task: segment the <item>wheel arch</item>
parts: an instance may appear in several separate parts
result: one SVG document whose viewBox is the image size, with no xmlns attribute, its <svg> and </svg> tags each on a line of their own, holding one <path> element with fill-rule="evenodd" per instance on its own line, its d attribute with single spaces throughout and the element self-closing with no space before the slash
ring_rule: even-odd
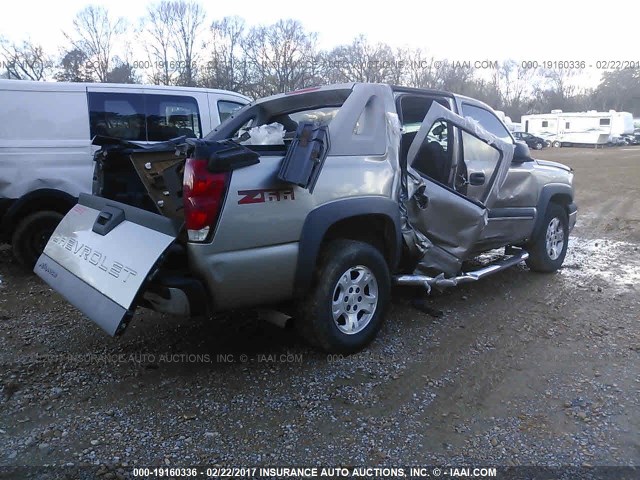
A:
<svg viewBox="0 0 640 480">
<path fill-rule="evenodd" d="M 573 204 L 573 190 L 570 185 L 562 184 L 550 184 L 544 186 L 541 191 L 536 208 L 537 214 L 532 233 L 530 238 L 536 238 L 543 226 L 545 214 L 548 205 L 552 202 L 561 205 L 569 215 L 570 209 Z"/>
<path fill-rule="evenodd" d="M 77 198 L 63 191 L 52 189 L 40 189 L 29 192 L 12 203 L 2 219 L 2 223 L 1 228 L 4 234 L 10 238 L 12 233 L 23 218 L 35 212 L 48 210 L 55 211 L 64 215 L 77 203 Z"/>
<path fill-rule="evenodd" d="M 396 202 L 386 197 L 361 197 L 334 201 L 323 205 L 310 212 L 304 223 L 299 243 L 298 259 L 296 268 L 294 293 L 298 297 L 309 289 L 322 247 L 330 240 L 341 238 L 364 241 L 371 244 L 382 251 L 390 271 L 394 271 L 399 263 L 402 247 L 400 213 Z"/>
</svg>

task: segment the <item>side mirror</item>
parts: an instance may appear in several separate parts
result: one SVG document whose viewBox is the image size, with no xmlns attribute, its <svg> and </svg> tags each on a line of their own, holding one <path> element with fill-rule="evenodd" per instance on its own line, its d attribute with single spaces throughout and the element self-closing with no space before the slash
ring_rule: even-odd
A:
<svg viewBox="0 0 640 480">
<path fill-rule="evenodd" d="M 526 143 L 519 141 L 515 141 L 515 147 L 514 154 L 512 162 L 515 163 L 521 163 L 534 160 L 531 156 L 530 150 Z"/>
</svg>

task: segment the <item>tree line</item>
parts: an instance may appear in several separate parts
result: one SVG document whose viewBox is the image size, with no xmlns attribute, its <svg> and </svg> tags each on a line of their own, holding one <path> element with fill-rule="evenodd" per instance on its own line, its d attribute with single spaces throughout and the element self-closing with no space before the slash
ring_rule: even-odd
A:
<svg viewBox="0 0 640 480">
<path fill-rule="evenodd" d="M 233 90 L 255 98 L 321 84 L 345 82 L 378 82 L 425 88 L 443 89 L 478 98 L 515 119 L 526 113 L 542 113 L 557 108 L 567 111 L 625 109 L 640 117 L 640 69 L 627 69 L 604 72 L 599 85 L 591 89 L 578 89 L 573 81 L 580 70 L 532 68 L 524 62 L 509 60 L 492 63 L 490 68 L 481 68 L 466 62 L 442 61 L 420 48 L 394 48 L 387 44 L 370 42 L 364 35 L 357 36 L 349 43 L 328 50 L 319 47 L 317 33 L 307 31 L 298 20 L 284 19 L 270 25 L 249 26 L 241 17 L 228 17 L 208 22 L 205 7 L 193 0 L 163 0 L 148 6 L 145 16 L 134 25 L 122 18 L 114 18 L 104 6 L 88 6 L 76 14 L 70 31 L 64 33 L 66 41 L 57 55 L 49 54 L 42 46 L 30 41 L 15 43 L 0 38 L 0 57 L 3 78 L 83 82 L 134 83 L 192 86 Z"/>
</svg>

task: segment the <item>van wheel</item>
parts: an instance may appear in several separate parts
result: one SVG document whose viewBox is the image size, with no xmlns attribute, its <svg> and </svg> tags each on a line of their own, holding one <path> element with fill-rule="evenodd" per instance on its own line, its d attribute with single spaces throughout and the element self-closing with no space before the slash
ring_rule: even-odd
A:
<svg viewBox="0 0 640 480">
<path fill-rule="evenodd" d="M 569 230 L 568 229 L 568 217 L 564 208 L 556 203 L 550 203 L 546 209 L 543 227 L 530 245 L 528 249 L 530 255 L 526 262 L 528 267 L 533 271 L 550 273 L 554 272 L 560 268 L 565 258 L 568 245 Z"/>
<path fill-rule="evenodd" d="M 554 141 L 553 143 L 553 147 L 556 148 L 560 148 L 562 147 L 562 143 L 559 141 Z"/>
<path fill-rule="evenodd" d="M 315 275 L 313 287 L 300 306 L 300 315 L 296 322 L 296 328 L 301 336 L 311 344 L 328 352 L 345 353 L 353 353 L 363 348 L 373 340 L 381 327 L 390 299 L 390 274 L 385 260 L 380 251 L 367 243 L 351 240 L 335 240 L 330 243 L 322 254 L 319 267 Z"/>
<path fill-rule="evenodd" d="M 29 215 L 22 220 L 16 228 L 12 236 L 12 244 L 14 256 L 23 265 L 29 268 L 33 268 L 53 232 L 64 216 L 58 212 L 52 211 L 41 211 Z"/>
</svg>

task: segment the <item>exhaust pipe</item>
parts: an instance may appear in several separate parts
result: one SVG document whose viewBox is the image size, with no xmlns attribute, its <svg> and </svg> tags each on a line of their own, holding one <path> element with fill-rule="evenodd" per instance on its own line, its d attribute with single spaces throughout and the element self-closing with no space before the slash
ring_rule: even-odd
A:
<svg viewBox="0 0 640 480">
<path fill-rule="evenodd" d="M 426 290 L 429 294 L 432 287 L 444 288 L 456 286 L 459 284 L 471 282 L 479 280 L 497 272 L 516 265 L 525 260 L 529 257 L 529 253 L 525 251 L 520 252 L 508 258 L 487 266 L 475 271 L 468 272 L 456 277 L 446 278 L 441 274 L 436 277 L 432 277 L 424 275 L 401 275 L 394 277 L 395 284 L 404 285 L 423 286 Z"/>
</svg>

